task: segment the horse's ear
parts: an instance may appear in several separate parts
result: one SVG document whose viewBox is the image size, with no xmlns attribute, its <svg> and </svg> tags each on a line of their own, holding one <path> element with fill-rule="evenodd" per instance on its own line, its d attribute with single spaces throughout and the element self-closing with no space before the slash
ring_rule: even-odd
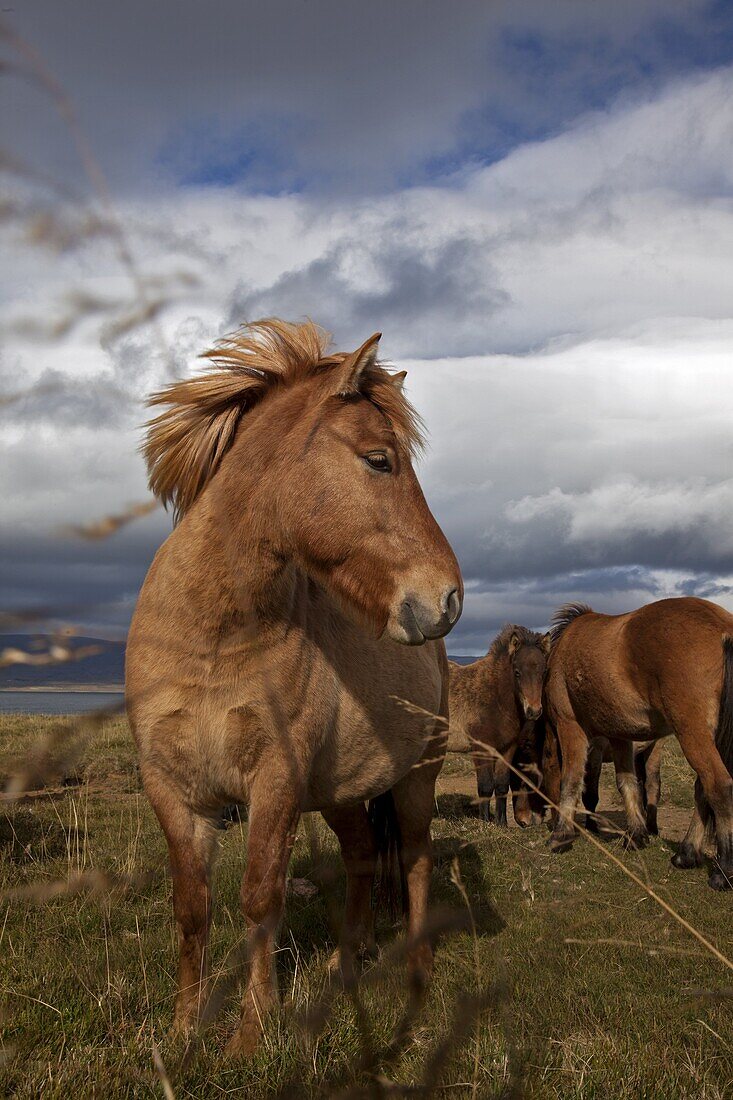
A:
<svg viewBox="0 0 733 1100">
<path fill-rule="evenodd" d="M 364 371 L 374 366 L 376 362 L 379 342 L 381 338 L 381 333 L 374 333 L 360 348 L 345 359 L 336 372 L 336 382 L 335 391 L 338 396 L 346 396 L 358 393 L 360 389 L 360 380 Z"/>
<path fill-rule="evenodd" d="M 520 646 L 520 640 L 518 634 L 514 631 L 509 639 L 508 648 L 509 657 L 513 656 Z"/>
<path fill-rule="evenodd" d="M 550 632 L 546 632 L 542 637 L 540 641 L 540 647 L 545 656 L 548 657 L 551 650 L 552 636 Z"/>
<path fill-rule="evenodd" d="M 401 371 L 396 373 L 388 375 L 388 381 L 400 392 L 402 392 L 404 388 L 404 382 L 407 375 L 407 371 Z"/>
</svg>

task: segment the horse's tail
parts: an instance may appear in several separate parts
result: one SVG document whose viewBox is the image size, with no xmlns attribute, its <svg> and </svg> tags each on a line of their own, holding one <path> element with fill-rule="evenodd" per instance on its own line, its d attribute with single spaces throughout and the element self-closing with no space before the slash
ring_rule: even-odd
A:
<svg viewBox="0 0 733 1100">
<path fill-rule="evenodd" d="M 402 853 L 402 837 L 393 796 L 390 790 L 368 801 L 369 820 L 375 840 L 379 863 L 376 883 L 377 903 L 385 906 L 392 920 L 396 920 L 400 912 L 404 915 L 407 911 L 407 894 Z"/>
<path fill-rule="evenodd" d="M 723 678 L 720 699 L 715 744 L 728 771 L 733 775 L 733 636 L 726 634 L 722 637 L 723 655 Z"/>
</svg>

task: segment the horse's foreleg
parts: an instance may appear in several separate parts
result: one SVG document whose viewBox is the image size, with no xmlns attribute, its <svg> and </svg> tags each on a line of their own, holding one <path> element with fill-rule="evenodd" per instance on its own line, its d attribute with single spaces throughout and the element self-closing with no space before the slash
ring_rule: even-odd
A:
<svg viewBox="0 0 733 1100">
<path fill-rule="evenodd" d="M 176 920 L 179 943 L 178 993 L 175 1001 L 173 1029 L 184 1033 L 196 1027 L 205 1003 L 206 992 L 208 940 L 212 908 L 211 871 L 216 845 L 217 832 L 213 821 L 195 814 L 187 807 L 178 793 L 168 785 L 145 776 L 146 790 L 167 839 L 172 877 L 174 915 Z"/>
<path fill-rule="evenodd" d="M 277 933 L 284 909 L 287 868 L 295 838 L 300 813 L 299 802 L 292 783 L 282 782 L 263 769 L 252 792 L 249 814 L 249 830 L 247 848 L 247 865 L 241 889 L 241 903 L 247 926 L 248 938 L 247 948 L 248 970 L 239 1028 L 227 1045 L 227 1053 L 234 1055 L 249 1055 L 254 1051 L 259 1041 L 266 1015 L 277 1003 L 277 988 L 274 960 Z"/>
<path fill-rule="evenodd" d="M 487 749 L 481 752 L 477 751 L 474 754 L 474 761 L 476 769 L 478 801 L 478 812 L 480 819 L 488 823 L 492 821 L 491 808 L 491 799 L 494 793 L 495 786 L 496 758 L 488 756 Z"/>
<path fill-rule="evenodd" d="M 496 799 L 496 825 L 503 827 L 508 827 L 507 810 L 507 798 L 510 787 L 510 770 L 506 761 L 503 757 L 499 757 L 496 762 L 494 777 L 494 791 Z"/>
<path fill-rule="evenodd" d="M 347 874 L 346 899 L 340 946 L 332 957 L 329 965 L 332 970 L 340 970 L 345 982 L 353 975 L 354 960 L 361 954 L 371 954 L 375 952 L 374 928 L 374 917 L 371 900 L 376 860 L 376 846 L 367 811 L 363 803 L 353 807 L 331 808 L 322 811 L 325 819 L 338 838 Z"/>
<path fill-rule="evenodd" d="M 582 792 L 588 747 L 588 739 L 581 726 L 573 719 L 562 717 L 554 722 L 562 756 L 562 776 L 560 790 L 559 813 L 549 842 L 552 850 L 558 851 L 565 850 L 572 842 L 575 836 L 574 818 L 578 800 Z"/>
<path fill-rule="evenodd" d="M 510 775 L 510 786 L 512 793 L 513 814 L 516 824 L 523 828 L 534 823 L 534 815 L 531 802 L 529 789 L 519 777 L 513 771 Z"/>
<path fill-rule="evenodd" d="M 639 785 L 634 762 L 634 742 L 617 739 L 610 739 L 616 775 L 617 788 L 624 802 L 627 824 L 627 844 L 639 848 L 647 844 L 649 838 Z"/>
<path fill-rule="evenodd" d="M 427 935 L 429 888 L 433 865 L 432 845 L 430 827 L 434 806 L 436 770 L 433 765 L 419 765 L 396 784 L 392 791 L 400 832 L 400 839 L 409 906 L 407 926 L 408 942 L 408 971 L 418 990 L 422 989 L 432 973 L 433 963 L 433 951 Z"/>
</svg>

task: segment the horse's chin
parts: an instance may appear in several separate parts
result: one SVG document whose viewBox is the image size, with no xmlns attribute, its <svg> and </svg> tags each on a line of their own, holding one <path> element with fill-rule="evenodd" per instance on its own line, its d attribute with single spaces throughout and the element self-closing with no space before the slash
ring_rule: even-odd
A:
<svg viewBox="0 0 733 1100">
<path fill-rule="evenodd" d="M 436 640 L 445 636 L 450 630 L 453 624 L 444 613 L 435 619 L 421 606 L 414 607 L 411 602 L 405 600 L 390 614 L 384 634 L 399 644 L 410 646 L 420 646 L 431 640 Z"/>
<path fill-rule="evenodd" d="M 417 627 L 414 633 L 408 631 L 399 623 L 394 623 L 390 621 L 385 629 L 384 636 L 399 644 L 410 647 L 423 646 L 428 639 Z"/>
</svg>

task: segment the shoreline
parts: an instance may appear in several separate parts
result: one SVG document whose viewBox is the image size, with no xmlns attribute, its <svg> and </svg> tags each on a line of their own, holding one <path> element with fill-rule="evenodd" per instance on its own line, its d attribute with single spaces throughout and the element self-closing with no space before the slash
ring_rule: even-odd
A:
<svg viewBox="0 0 733 1100">
<path fill-rule="evenodd" d="M 103 694 L 124 694 L 124 685 L 96 685 L 83 684 L 79 685 L 24 686 L 12 687 L 0 687 L 0 694 L 14 694 L 25 693 L 29 694 L 40 693 L 53 693 L 84 694 L 96 693 Z"/>
</svg>

